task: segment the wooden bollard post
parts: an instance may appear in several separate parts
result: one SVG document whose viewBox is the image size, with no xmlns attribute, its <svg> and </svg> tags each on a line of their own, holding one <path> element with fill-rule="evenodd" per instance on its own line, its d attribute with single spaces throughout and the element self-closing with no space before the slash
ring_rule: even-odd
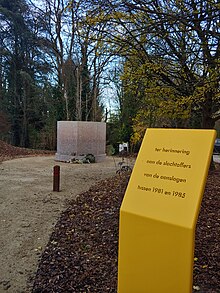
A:
<svg viewBox="0 0 220 293">
<path fill-rule="evenodd" d="M 60 190 L 60 166 L 56 165 L 55 167 L 54 165 L 53 172 L 53 191 L 59 192 Z"/>
</svg>

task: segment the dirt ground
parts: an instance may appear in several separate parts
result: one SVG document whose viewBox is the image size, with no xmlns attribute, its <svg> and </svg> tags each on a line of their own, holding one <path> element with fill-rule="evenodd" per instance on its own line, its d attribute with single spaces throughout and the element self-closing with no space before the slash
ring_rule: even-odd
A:
<svg viewBox="0 0 220 293">
<path fill-rule="evenodd" d="M 40 257 L 45 248 L 51 233 L 61 213 L 66 207 L 69 201 L 75 198 L 79 194 L 87 190 L 96 182 L 114 175 L 117 169 L 117 164 L 120 158 L 107 157 L 105 162 L 90 164 L 74 164 L 55 162 L 53 156 L 43 156 L 39 157 L 33 157 L 21 158 L 3 162 L 0 165 L 0 265 L 0 292 L 19 293 L 30 292 L 27 286 L 30 279 L 35 275 Z M 52 192 L 52 183 L 53 165 L 60 165 L 61 171 L 61 192 Z"/>
</svg>

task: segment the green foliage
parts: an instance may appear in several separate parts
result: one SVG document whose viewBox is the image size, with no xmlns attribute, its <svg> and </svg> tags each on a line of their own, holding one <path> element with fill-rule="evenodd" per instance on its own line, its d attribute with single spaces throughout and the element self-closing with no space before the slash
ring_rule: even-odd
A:
<svg viewBox="0 0 220 293">
<path fill-rule="evenodd" d="M 136 101 L 137 107 L 133 108 L 135 112 L 132 116 L 133 133 L 132 138 L 133 142 L 141 141 L 144 131 L 148 127 L 195 127 L 213 128 L 216 120 L 220 118 L 218 110 L 219 106 L 219 55 L 220 46 L 219 17 L 217 1 L 190 2 L 172 0 L 169 4 L 165 1 L 158 6 L 156 2 L 130 1 L 113 1 L 110 6 L 114 12 L 106 17 L 106 21 L 113 19 L 111 29 L 117 28 L 114 33 L 105 33 L 115 41 L 116 48 L 124 58 L 124 66 L 122 76 L 124 91 L 124 99 Z M 126 12 L 117 17 L 118 10 Z"/>
<path fill-rule="evenodd" d="M 107 123 L 107 142 L 106 140 L 107 145 L 112 145 L 113 148 L 117 150 L 118 148 L 118 143 L 121 142 L 121 128 L 119 116 L 115 114 L 112 114 L 108 122 Z"/>
<path fill-rule="evenodd" d="M 114 82 L 117 86 L 118 112 L 110 117 L 107 125 L 108 143 L 117 149 L 117 143 L 131 140 L 134 145 L 139 144 L 147 127 L 195 127 L 212 128 L 220 116 L 220 99 L 219 86 L 220 76 L 219 63 L 220 49 L 219 4 L 217 0 L 209 1 L 190 1 L 174 0 L 161 2 L 133 1 L 54 1 L 45 1 L 45 7 L 38 9 L 32 5 L 28 6 L 25 0 L 10 1 L 0 0 L 0 55 L 1 109 L 11 123 L 12 142 L 17 145 L 55 148 L 56 120 L 89 120 L 98 121 L 102 119 L 104 107 L 101 100 L 101 90 L 102 74 L 114 56 L 119 62 Z"/>
</svg>

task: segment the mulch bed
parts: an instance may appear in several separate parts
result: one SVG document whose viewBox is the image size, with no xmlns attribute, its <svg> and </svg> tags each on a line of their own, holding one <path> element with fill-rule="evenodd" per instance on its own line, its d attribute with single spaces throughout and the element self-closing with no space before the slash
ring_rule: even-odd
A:
<svg viewBox="0 0 220 293">
<path fill-rule="evenodd" d="M 71 202 L 69 208 L 61 215 L 60 219 L 56 225 L 40 261 L 37 273 L 35 278 L 32 293 L 53 293 L 84 292 L 117 293 L 117 259 L 119 210 L 127 184 L 129 177 L 128 175 L 120 175 L 101 182 L 79 196 L 76 201 Z M 194 288 L 193 292 L 208 293 L 215 293 L 220 292 L 220 276 L 219 245 L 220 221 L 219 206 L 220 184 L 220 172 L 216 171 L 209 174 L 208 180 L 197 225 L 196 236 L 195 258 L 194 271 Z"/>
<path fill-rule="evenodd" d="M 18 147 L 13 146 L 1 140 L 0 141 L 0 163 L 4 161 L 22 157 L 31 156 L 48 155 L 53 155 L 54 153 L 54 151 L 39 150 L 31 149 L 24 148 Z"/>
</svg>

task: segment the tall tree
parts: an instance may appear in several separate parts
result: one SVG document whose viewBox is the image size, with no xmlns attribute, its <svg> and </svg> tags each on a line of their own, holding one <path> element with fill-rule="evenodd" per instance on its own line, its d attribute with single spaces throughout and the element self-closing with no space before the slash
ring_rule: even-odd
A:
<svg viewBox="0 0 220 293">
<path fill-rule="evenodd" d="M 25 0 L 17 0 L 12 3 L 7 1 L 1 0 L 0 5 L 1 54 L 2 66 L 1 71 L 3 102 L 4 108 L 10 118 L 11 122 L 12 143 L 16 145 L 25 146 L 29 146 L 30 142 L 29 132 L 34 126 L 36 122 L 33 117 L 38 120 L 41 120 L 42 113 L 39 111 L 42 101 L 42 97 L 38 93 L 37 87 L 42 83 L 42 77 L 48 73 L 49 67 L 47 62 L 42 57 L 43 53 L 38 34 L 40 28 L 33 13 L 30 9 Z M 41 100 L 36 104 L 37 98 Z M 35 115 L 38 111 L 38 117 Z"/>
<path fill-rule="evenodd" d="M 28 40 L 29 30 L 25 22 L 25 18 L 24 17 L 27 12 L 27 7 L 25 2 L 21 0 L 18 0 L 13 3 L 7 1 L 1 0 L 0 5 L 1 22 L 2 40 L 1 42 L 4 59 L 4 74 L 7 81 L 7 91 L 8 105 L 10 105 L 10 109 L 12 121 L 13 141 L 15 145 L 25 145 L 28 143 L 27 126 L 26 118 L 27 110 L 27 80 L 24 72 L 31 77 L 31 67 L 28 68 L 29 51 L 28 47 L 30 43 Z"/>
<path fill-rule="evenodd" d="M 150 1 L 138 0 L 136 1 L 102 1 L 107 8 L 99 14 L 96 18 L 109 23 L 106 27 L 105 34 L 107 41 L 114 43 L 121 55 L 125 57 L 126 63 L 130 69 L 123 74 L 123 78 L 127 80 L 127 88 L 133 96 L 138 94 L 142 102 L 142 107 L 149 109 L 151 103 L 153 107 L 149 114 L 156 110 L 157 115 L 174 119 L 177 127 L 190 127 L 192 122 L 188 118 L 193 116 L 195 112 L 200 113 L 200 127 L 207 128 L 213 128 L 216 120 L 220 118 L 218 110 L 219 106 L 219 60 L 220 48 L 219 15 L 219 1 L 179 1 L 174 0 L 168 1 L 160 1 L 156 0 Z"/>
<path fill-rule="evenodd" d="M 86 20 L 87 13 L 89 9 L 89 4 L 85 1 L 70 1 L 52 0 L 44 0 L 44 5 L 37 8 L 45 25 L 47 41 L 45 44 L 50 49 L 49 53 L 56 70 L 57 81 L 62 99 L 64 111 L 63 119 L 68 120 L 94 120 L 99 119 L 95 109 L 100 109 L 98 99 L 99 93 L 97 80 L 100 78 L 100 72 L 98 73 L 93 70 L 93 58 L 94 50 L 91 46 L 90 35 L 92 32 L 91 27 Z"/>
</svg>

